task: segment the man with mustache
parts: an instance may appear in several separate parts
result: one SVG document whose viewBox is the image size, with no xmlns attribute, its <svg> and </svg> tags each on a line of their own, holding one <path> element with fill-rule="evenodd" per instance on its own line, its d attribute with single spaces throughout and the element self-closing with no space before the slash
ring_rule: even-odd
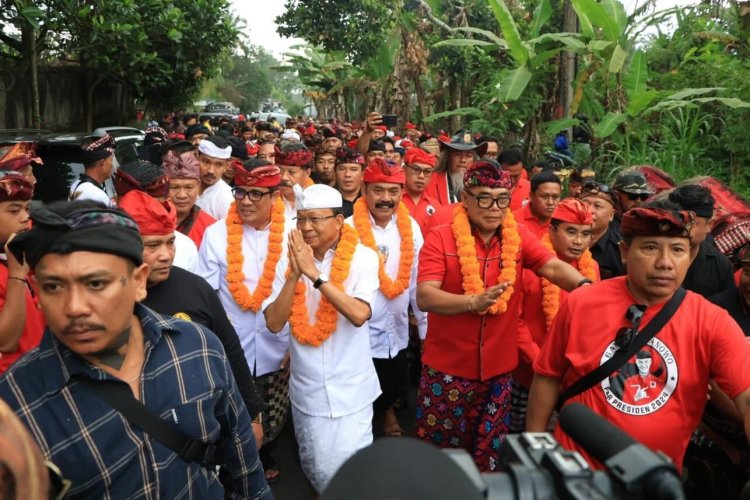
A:
<svg viewBox="0 0 750 500">
<path fill-rule="evenodd" d="M 405 176 L 402 167 L 390 165 L 380 158 L 370 163 L 364 172 L 363 196 L 355 203 L 353 216 L 346 219 L 346 223 L 356 229 L 363 244 L 380 254 L 380 287 L 371 305 L 372 315 L 369 325 L 371 352 L 382 392 L 374 404 L 375 418 L 382 417 L 384 434 L 388 437 L 404 436 L 404 431 L 399 424 L 394 405 L 399 396 L 407 374 L 407 363 L 406 354 L 409 341 L 409 306 L 411 306 L 418 326 L 420 339 L 424 339 L 427 327 L 426 315 L 416 306 L 416 283 L 419 252 L 424 242 L 418 225 L 409 215 L 408 209 L 401 203 Z"/>
<path fill-rule="evenodd" d="M 405 168 L 405 192 L 402 201 L 409 210 L 411 216 L 415 219 L 424 235 L 425 225 L 425 220 L 433 215 L 439 205 L 426 190 L 434 171 L 436 163 L 435 156 L 418 147 L 408 148 L 404 158 Z"/>
<path fill-rule="evenodd" d="M 295 196 L 293 186 L 299 185 L 303 188 L 312 184 L 311 173 L 313 155 L 304 144 L 298 143 L 291 143 L 275 150 L 275 163 L 280 169 L 281 178 L 279 190 L 285 205 L 287 218 L 291 220 L 296 215 L 295 200 Z"/>
<path fill-rule="evenodd" d="M 466 169 L 472 165 L 477 157 L 482 157 L 488 147 L 487 143 L 479 145 L 474 143 L 471 132 L 467 130 L 458 133 L 448 142 L 440 139 L 440 149 L 443 153 L 428 185 L 427 192 L 439 205 L 446 205 L 460 201 L 460 192 L 463 188 L 463 177 Z"/>
<path fill-rule="evenodd" d="M 622 215 L 620 252 L 628 270 L 626 276 L 604 280 L 568 295 L 562 303 L 534 365 L 535 374 L 530 393 L 526 427 L 529 432 L 545 432 L 561 392 L 609 359 L 616 350 L 627 348 L 679 289 L 690 264 L 690 240 L 695 213 L 658 208 L 654 205 L 633 208 Z M 690 437 L 700 420 L 706 400 L 709 381 L 713 378 L 730 399 L 743 420 L 746 437 L 750 434 L 750 346 L 741 330 L 726 312 L 698 295 L 688 291 L 672 316 L 646 346 L 652 355 L 651 372 L 658 373 L 660 383 L 637 401 L 624 401 L 623 383 L 638 372 L 636 355 L 598 383 L 567 400 L 583 404 L 651 449 L 665 453 L 680 470 Z M 554 435 L 564 447 L 581 452 L 591 462 L 584 451 L 557 427 Z"/>
<path fill-rule="evenodd" d="M 19 172 L 11 170 L 2 170 L 0 174 L 0 243 L 4 247 L 5 255 L 0 260 L 0 354 L 0 375 L 25 353 L 38 345 L 41 339 L 45 324 L 42 316 L 38 308 L 37 299 L 31 286 L 28 264 L 7 251 L 7 245 L 16 235 L 29 229 L 30 225 L 29 213 L 33 191 L 33 185 Z"/>
<path fill-rule="evenodd" d="M 201 141 L 198 146 L 198 157 L 200 169 L 200 177 L 201 183 L 200 194 L 195 204 L 217 220 L 223 219 L 226 215 L 230 206 L 233 202 L 232 189 L 222 178 L 225 171 L 231 161 L 231 155 L 232 147 L 225 138 L 218 136 L 211 136 Z"/>
<path fill-rule="evenodd" d="M 525 425 L 527 403 L 529 390 L 533 377 L 533 364 L 547 335 L 548 329 L 557 312 L 561 300 L 567 295 L 566 291 L 524 268 L 523 273 L 522 304 L 519 329 L 519 366 L 513 373 L 513 400 L 511 416 L 511 432 L 523 432 Z M 540 238 L 544 246 L 554 251 L 557 257 L 571 265 L 592 282 L 600 281 L 598 265 L 587 248 L 591 242 L 592 226 L 592 212 L 588 205 L 575 198 L 567 198 L 558 204 L 553 212 L 547 233 Z"/>
<path fill-rule="evenodd" d="M 38 349 L 31 351 L 0 378 L 0 396 L 31 431 L 45 458 L 54 463 L 72 483 L 69 496 L 85 498 L 203 498 L 236 497 L 271 498 L 260 464 L 248 416 L 220 341 L 199 323 L 190 323 L 160 315 L 140 303 L 145 297 L 149 268 L 143 261 L 144 246 L 135 221 L 124 213 L 89 201 L 53 205 L 32 211 L 33 229 L 14 238 L 8 250 L 34 270 L 41 307 L 48 325 Z M 164 430 L 142 430 L 125 411 L 126 407 L 161 420 L 178 439 L 166 439 Z M 117 393 L 120 404 L 107 397 Z"/>
<path fill-rule="evenodd" d="M 239 337 L 248 364 L 254 376 L 259 393 L 267 408 L 263 415 L 264 443 L 261 452 L 267 479 L 272 482 L 278 480 L 280 471 L 271 454 L 278 436 L 286 421 L 289 400 L 288 389 L 289 378 L 288 359 L 289 341 L 288 328 L 275 335 L 268 330 L 260 305 L 271 293 L 272 277 L 283 264 L 290 221 L 285 216 L 285 208 L 279 193 L 281 178 L 279 167 L 260 160 L 248 160 L 243 166 L 235 166 L 234 202 L 230 208 L 227 218 L 213 225 L 206 230 L 200 250 L 199 273 L 218 294 L 226 312 Z"/>
</svg>

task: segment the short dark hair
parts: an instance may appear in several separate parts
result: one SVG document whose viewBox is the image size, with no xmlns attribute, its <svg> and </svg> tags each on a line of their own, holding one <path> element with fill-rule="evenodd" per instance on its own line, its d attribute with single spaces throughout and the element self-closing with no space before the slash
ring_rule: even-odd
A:
<svg viewBox="0 0 750 500">
<path fill-rule="evenodd" d="M 546 183 L 554 183 L 562 187 L 561 179 L 550 170 L 543 170 L 532 177 L 530 182 L 531 186 L 530 191 L 535 192 L 540 185 Z"/>
<path fill-rule="evenodd" d="M 505 150 L 498 154 L 497 159 L 498 163 L 503 164 L 511 165 L 515 165 L 523 161 L 523 153 L 519 148 L 515 147 L 510 148 Z"/>
<path fill-rule="evenodd" d="M 715 199 L 712 194 L 710 189 L 698 184 L 686 184 L 676 187 L 669 195 L 669 200 L 680 206 L 678 210 L 690 210 L 704 212 L 710 207 L 711 214 L 715 205 Z"/>
<path fill-rule="evenodd" d="M 164 175 L 164 168 L 149 161 L 139 160 L 134 160 L 120 167 L 121 171 L 131 176 L 142 185 L 147 185 Z"/>
<path fill-rule="evenodd" d="M 162 147 L 162 154 L 166 154 L 168 151 L 172 151 L 178 156 L 185 152 L 194 151 L 196 148 L 196 146 L 190 142 L 185 140 L 176 140 L 172 139 L 165 142 Z"/>
<path fill-rule="evenodd" d="M 475 142 L 479 145 L 490 142 L 494 142 L 498 144 L 499 146 L 500 142 L 499 139 L 493 136 L 489 136 L 489 135 L 485 136 L 483 135 Z"/>
</svg>

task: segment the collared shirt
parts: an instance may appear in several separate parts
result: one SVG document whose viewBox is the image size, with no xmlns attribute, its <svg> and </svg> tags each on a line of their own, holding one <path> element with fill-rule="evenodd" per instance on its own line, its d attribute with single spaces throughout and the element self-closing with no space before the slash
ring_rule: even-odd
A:
<svg viewBox="0 0 750 500">
<path fill-rule="evenodd" d="M 178 231 L 175 231 L 175 255 L 173 265 L 181 268 L 190 272 L 197 273 L 199 260 L 198 250 L 195 243 L 186 235 Z"/>
<path fill-rule="evenodd" d="M 505 313 L 480 315 L 465 313 L 448 316 L 430 312 L 428 316 L 428 327 L 423 362 L 436 370 L 452 375 L 475 380 L 485 380 L 514 369 L 518 364 L 517 333 L 521 296 L 522 268 L 528 268 L 535 272 L 555 256 L 527 229 L 519 224 L 518 232 L 521 239 L 519 254 L 516 258 L 516 282 Z M 451 225 L 435 226 L 426 237 L 420 255 L 418 282 L 437 281 L 442 282 L 441 289 L 452 294 L 464 295 L 463 282 L 456 242 Z M 488 244 L 472 230 L 482 281 L 485 288 L 496 285 L 501 269 L 501 241 L 498 234 L 494 235 Z"/>
<path fill-rule="evenodd" d="M 551 219 L 548 219 L 545 223 L 540 222 L 536 216 L 531 212 L 530 204 L 527 204 L 520 209 L 513 212 L 514 217 L 518 223 L 522 224 L 540 239 L 547 233 L 550 225 Z"/>
<path fill-rule="evenodd" d="M 427 329 L 427 316 L 416 305 L 416 282 L 418 271 L 418 256 L 424 241 L 417 223 L 410 217 L 413 236 L 414 254 L 409 286 L 402 294 L 391 300 L 387 299 L 379 288 L 371 304 L 372 315 L 369 324 L 372 357 L 384 359 L 393 358 L 409 345 L 409 319 L 408 308 L 411 303 L 418 326 L 419 336 L 424 340 Z M 395 214 L 384 228 L 378 226 L 368 212 L 373 235 L 380 254 L 385 261 L 385 272 L 391 279 L 395 279 L 399 271 L 401 255 L 400 251 L 401 239 Z M 353 217 L 345 221 L 354 228 Z"/>
<path fill-rule="evenodd" d="M 425 223 L 427 219 L 435 214 L 440 205 L 425 191 L 416 205 L 411 197 L 404 193 L 402 200 L 407 207 L 412 218 L 416 221 L 420 228 L 423 236 L 426 234 L 425 229 Z"/>
<path fill-rule="evenodd" d="M 227 280 L 227 230 L 226 221 L 222 220 L 206 229 L 200 251 L 199 268 L 197 274 L 205 278 L 214 290 L 218 290 L 220 299 L 238 335 L 249 366 L 257 377 L 279 370 L 281 363 L 289 348 L 289 333 L 286 327 L 277 334 L 271 333 L 267 328 L 263 311 L 256 313 L 251 310 L 243 310 L 237 303 L 229 290 Z M 270 225 L 261 230 L 257 230 L 247 225 L 243 225 L 242 245 L 244 284 L 251 293 L 256 289 L 263 272 L 263 268 L 268 252 L 268 243 L 270 232 Z M 287 219 L 282 246 L 282 255 L 277 264 L 277 272 L 285 273 L 287 269 L 287 235 L 291 228 Z"/>
<path fill-rule="evenodd" d="M 452 203 L 450 196 L 448 184 L 448 176 L 446 171 L 442 171 L 438 172 L 434 172 L 424 192 L 428 194 L 437 205 L 444 206 Z"/>
<path fill-rule="evenodd" d="M 626 270 L 621 258 L 619 247 L 619 243 L 622 239 L 620 235 L 612 225 L 610 225 L 604 235 L 591 246 L 590 249 L 592 256 L 599 265 L 600 273 L 603 280 L 618 276 L 622 276 L 626 274 Z"/>
<path fill-rule="evenodd" d="M 84 173 L 83 173 L 72 183 L 69 194 L 69 201 L 80 201 L 89 200 L 101 203 L 109 207 L 114 206 L 113 202 L 108 195 L 103 185 Z"/>
<path fill-rule="evenodd" d="M 369 326 L 367 321 L 358 328 L 342 315 L 338 313 L 335 331 L 318 347 L 300 343 L 291 334 L 290 349 L 290 401 L 300 412 L 313 416 L 336 418 L 353 414 L 372 404 L 381 392 L 370 350 Z M 374 251 L 358 243 L 353 255 L 348 276 L 343 283 L 343 291 L 350 297 L 359 299 L 371 305 L 379 285 L 378 275 L 379 259 Z M 322 293 L 313 287 L 311 281 L 303 276 L 302 280 L 306 289 L 306 304 L 310 325 L 314 324 Z M 263 303 L 263 310 L 276 299 L 286 280 L 286 262 L 277 272 L 273 287 L 273 294 Z M 335 253 L 331 248 L 325 255 L 322 261 L 313 260 L 320 273 L 330 276 Z"/>
<path fill-rule="evenodd" d="M 734 269 L 729 259 L 720 252 L 710 236 L 701 243 L 698 253 L 688 269 L 682 287 L 705 297 L 710 297 L 730 288 L 734 288 Z"/>
<path fill-rule="evenodd" d="M 63 345 L 47 329 L 40 345 L 12 366 L 0 380 L 0 396 L 15 412 L 30 431 L 45 457 L 60 468 L 64 477 L 72 481 L 69 498 L 97 498 L 101 499 L 270 498 L 270 491 L 263 475 L 247 411 L 239 393 L 220 343 L 214 335 L 199 324 L 183 322 L 159 315 L 142 305 L 136 305 L 134 312 L 141 322 L 144 337 L 145 357 L 141 377 L 141 402 L 150 410 L 187 435 L 216 445 L 223 472 L 221 476 L 197 463 L 187 462 L 136 426 L 76 380 L 78 376 L 99 380 L 119 380 L 84 360 Z"/>
<path fill-rule="evenodd" d="M 219 179 L 216 183 L 206 188 L 203 192 L 197 199 L 196 203 L 199 207 L 217 220 L 224 219 L 227 215 L 231 204 L 235 201 L 232 193 L 232 189 L 223 179 Z"/>
</svg>

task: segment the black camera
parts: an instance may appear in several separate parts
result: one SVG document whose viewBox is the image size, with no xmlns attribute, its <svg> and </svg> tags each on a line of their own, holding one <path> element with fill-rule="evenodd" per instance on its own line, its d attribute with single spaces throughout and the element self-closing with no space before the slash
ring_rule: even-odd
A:
<svg viewBox="0 0 750 500">
<path fill-rule="evenodd" d="M 537 499 L 622 499 L 677 500 L 685 497 L 677 470 L 667 458 L 650 450 L 582 405 L 573 402 L 560 411 L 560 423 L 565 431 L 591 455 L 607 467 L 607 471 L 594 471 L 579 453 L 563 449 L 550 433 L 526 433 L 507 436 L 500 449 L 499 473 L 480 473 L 470 455 L 464 450 L 441 450 L 419 440 L 400 438 L 382 439 L 356 454 L 342 466 L 321 496 L 321 500 L 356 499 L 360 500 L 401 499 L 407 500 L 424 499 L 490 500 Z"/>
</svg>

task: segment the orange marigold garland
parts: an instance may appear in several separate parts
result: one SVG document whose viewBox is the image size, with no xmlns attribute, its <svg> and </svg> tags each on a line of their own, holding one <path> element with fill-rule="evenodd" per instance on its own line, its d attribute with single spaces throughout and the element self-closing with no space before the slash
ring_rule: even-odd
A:
<svg viewBox="0 0 750 500">
<path fill-rule="evenodd" d="M 400 203 L 396 211 L 396 220 L 401 240 L 400 247 L 400 258 L 397 276 L 395 280 L 391 280 L 385 270 L 385 263 L 381 256 L 379 267 L 380 290 L 388 300 L 392 300 L 399 296 L 409 287 L 414 256 L 414 247 L 412 227 L 408 209 L 404 203 Z M 380 254 L 372 230 L 367 205 L 364 199 L 360 198 L 353 206 L 353 216 L 354 226 L 362 243 Z"/>
<path fill-rule="evenodd" d="M 474 237 L 471 233 L 471 229 L 467 213 L 463 205 L 459 204 L 454 208 L 452 228 L 456 242 L 461 272 L 463 277 L 462 286 L 465 293 L 473 295 L 478 295 L 484 293 L 485 289 L 480 273 L 480 267 L 477 257 Z M 502 227 L 501 270 L 498 277 L 498 284 L 508 281 L 512 284 L 505 289 L 496 302 L 487 311 L 492 314 L 503 314 L 507 309 L 508 303 L 514 291 L 514 286 L 516 279 L 516 259 L 521 245 L 521 241 L 512 212 L 508 210 L 503 220 Z"/>
<path fill-rule="evenodd" d="M 542 308 L 545 316 L 546 326 L 548 330 L 559 308 L 560 302 L 560 288 L 545 278 L 541 278 L 542 290 L 543 297 L 542 300 Z M 594 282 L 597 281 L 596 264 L 589 249 L 585 249 L 578 262 L 578 268 L 580 273 L 586 278 Z M 546 248 L 555 253 L 549 234 L 545 234 L 540 241 Z"/>
<path fill-rule="evenodd" d="M 285 223 L 285 211 L 283 202 L 279 196 L 274 204 L 271 215 L 271 223 L 266 260 L 263 266 L 263 272 L 254 292 L 250 293 L 244 282 L 245 278 L 243 271 L 244 257 L 242 253 L 243 224 L 236 207 L 236 203 L 232 203 L 226 219 L 227 231 L 227 270 L 226 281 L 230 292 L 235 301 L 243 310 L 260 311 L 263 301 L 270 296 L 277 265 L 281 255 Z"/>
<path fill-rule="evenodd" d="M 306 301 L 306 287 L 301 279 L 296 285 L 292 305 L 292 312 L 289 320 L 291 334 L 301 343 L 317 347 L 330 337 L 336 327 L 338 312 L 322 293 L 318 309 L 315 315 L 316 321 L 314 325 L 310 325 Z M 356 230 L 345 223 L 341 231 L 341 236 L 337 245 L 328 283 L 343 291 L 343 283 L 348 276 L 355 248 L 359 240 Z"/>
<path fill-rule="evenodd" d="M 308 177 L 305 182 L 303 188 L 303 189 L 311 186 L 315 184 L 314 180 L 312 178 Z"/>
</svg>

